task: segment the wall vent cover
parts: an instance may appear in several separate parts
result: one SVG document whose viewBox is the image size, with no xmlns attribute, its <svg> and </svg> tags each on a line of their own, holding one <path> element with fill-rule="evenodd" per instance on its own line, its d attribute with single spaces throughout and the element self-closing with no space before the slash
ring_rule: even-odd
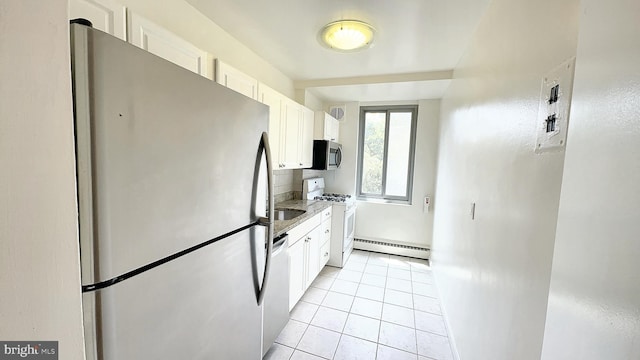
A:
<svg viewBox="0 0 640 360">
<path fill-rule="evenodd" d="M 340 121 L 344 120 L 345 113 L 346 107 L 345 105 L 338 105 L 336 106 L 331 106 L 329 109 L 329 114 L 335 118 L 336 119 Z"/>
</svg>

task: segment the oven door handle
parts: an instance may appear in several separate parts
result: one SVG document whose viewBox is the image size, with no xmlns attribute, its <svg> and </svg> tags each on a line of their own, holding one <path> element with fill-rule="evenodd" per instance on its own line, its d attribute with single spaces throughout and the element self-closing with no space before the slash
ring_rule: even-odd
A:
<svg viewBox="0 0 640 360">
<path fill-rule="evenodd" d="M 356 208 L 354 205 L 353 207 L 345 211 L 344 216 L 344 230 L 343 237 L 346 238 L 352 237 L 355 233 L 355 212 Z M 352 216 L 353 218 L 353 226 L 352 224 L 350 233 L 347 233 L 349 229 L 348 218 L 349 220 Z"/>
</svg>

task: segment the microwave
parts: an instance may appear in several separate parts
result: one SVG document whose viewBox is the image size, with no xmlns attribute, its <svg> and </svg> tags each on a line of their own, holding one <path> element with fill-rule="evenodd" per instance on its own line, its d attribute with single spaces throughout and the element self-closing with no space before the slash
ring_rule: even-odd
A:
<svg viewBox="0 0 640 360">
<path fill-rule="evenodd" d="M 340 144 L 325 140 L 314 140 L 313 149 L 313 164 L 312 169 L 321 170 L 333 170 L 339 168 L 342 158 L 342 148 Z"/>
</svg>

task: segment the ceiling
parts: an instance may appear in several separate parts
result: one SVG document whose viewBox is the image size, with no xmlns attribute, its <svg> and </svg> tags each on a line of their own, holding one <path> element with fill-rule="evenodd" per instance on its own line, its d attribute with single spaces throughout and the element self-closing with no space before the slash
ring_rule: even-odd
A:
<svg viewBox="0 0 640 360">
<path fill-rule="evenodd" d="M 292 79 L 297 88 L 305 88 L 325 101 L 369 101 L 414 100 L 441 97 L 450 82 L 451 72 L 464 52 L 471 37 L 490 0 L 243 0 L 186 0 L 192 5 L 233 36 Z M 373 48 L 353 53 L 335 52 L 320 45 L 317 40 L 318 31 L 329 22 L 342 19 L 356 19 L 371 23 L 377 30 Z"/>
</svg>

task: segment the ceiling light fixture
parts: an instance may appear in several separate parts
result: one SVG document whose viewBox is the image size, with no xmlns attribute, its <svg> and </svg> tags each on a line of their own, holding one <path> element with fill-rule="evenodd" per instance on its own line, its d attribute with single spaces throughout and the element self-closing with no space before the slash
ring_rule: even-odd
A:
<svg viewBox="0 0 640 360">
<path fill-rule="evenodd" d="M 375 29 L 370 25 L 364 22 L 356 20 L 340 20 L 328 24 L 321 29 L 318 36 L 320 43 L 330 48 L 338 51 L 347 52 L 355 51 L 370 47 L 372 45 Z"/>
</svg>

